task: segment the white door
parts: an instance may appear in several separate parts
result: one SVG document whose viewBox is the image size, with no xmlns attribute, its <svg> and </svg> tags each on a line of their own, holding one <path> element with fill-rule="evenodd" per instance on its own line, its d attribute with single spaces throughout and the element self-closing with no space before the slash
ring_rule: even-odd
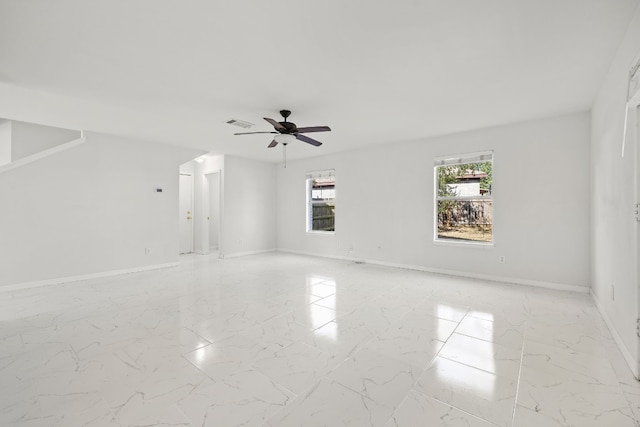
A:
<svg viewBox="0 0 640 427">
<path fill-rule="evenodd" d="M 209 242 L 209 250 L 219 250 L 219 239 L 220 217 L 220 172 L 209 174 L 207 176 L 209 194 L 208 201 L 208 209 L 207 216 L 209 228 L 208 232 Z"/>
<path fill-rule="evenodd" d="M 638 299 L 636 313 L 636 318 L 638 323 L 637 327 L 640 328 L 640 214 L 640 92 L 631 100 L 628 113 L 629 115 L 629 127 L 626 134 L 623 156 L 630 158 L 631 170 L 631 183 L 632 187 L 630 193 L 629 202 L 625 205 L 627 209 L 626 216 L 629 220 L 628 230 L 632 244 L 632 251 L 628 258 L 630 261 L 630 270 L 631 274 L 630 279 L 635 281 Z M 636 356 L 638 367 L 636 377 L 640 380 L 640 329 L 638 329 L 638 346 Z"/>
<path fill-rule="evenodd" d="M 179 253 L 181 254 L 193 252 L 193 238 L 194 234 L 193 227 L 193 176 L 186 174 L 180 174 L 179 179 Z"/>
<path fill-rule="evenodd" d="M 640 234 L 640 92 L 633 98 L 631 106 L 636 106 L 629 113 L 633 115 L 635 119 L 635 125 L 632 133 L 628 136 L 632 138 L 632 148 L 631 152 L 634 154 L 635 162 L 634 175 L 635 173 L 635 198 L 633 207 L 635 220 L 635 250 L 633 255 L 635 271 L 636 289 L 638 289 L 638 306 L 636 318 L 640 319 L 640 266 Z M 640 379 L 640 330 L 638 328 L 638 349 L 637 353 L 638 369 L 638 373 L 637 378 Z M 638 320 L 639 324 L 636 326 L 640 329 L 640 321 Z"/>
</svg>

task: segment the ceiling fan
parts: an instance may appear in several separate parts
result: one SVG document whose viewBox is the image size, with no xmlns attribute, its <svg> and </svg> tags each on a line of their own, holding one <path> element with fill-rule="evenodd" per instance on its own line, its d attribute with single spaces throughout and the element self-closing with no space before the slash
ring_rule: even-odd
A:
<svg viewBox="0 0 640 427">
<path fill-rule="evenodd" d="M 287 118 L 291 115 L 291 111 L 287 110 L 281 110 L 280 113 L 284 119 L 284 121 L 280 122 L 270 118 L 263 118 L 274 127 L 275 131 L 269 131 L 247 132 L 236 133 L 233 135 L 260 134 L 277 134 L 268 146 L 270 148 L 275 147 L 279 142 L 286 146 L 291 141 L 295 139 L 305 142 L 314 146 L 319 146 L 323 143 L 302 134 L 306 133 L 332 131 L 328 126 L 302 127 L 298 128 L 295 123 L 287 122 Z"/>
</svg>

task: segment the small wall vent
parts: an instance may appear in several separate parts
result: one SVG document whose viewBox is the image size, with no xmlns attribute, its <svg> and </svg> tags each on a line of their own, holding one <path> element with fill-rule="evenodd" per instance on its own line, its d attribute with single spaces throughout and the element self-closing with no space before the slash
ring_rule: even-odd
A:
<svg viewBox="0 0 640 427">
<path fill-rule="evenodd" d="M 255 124 L 244 121 L 236 119 L 231 119 L 227 121 L 226 122 L 226 123 L 246 129 L 251 128 Z"/>
</svg>

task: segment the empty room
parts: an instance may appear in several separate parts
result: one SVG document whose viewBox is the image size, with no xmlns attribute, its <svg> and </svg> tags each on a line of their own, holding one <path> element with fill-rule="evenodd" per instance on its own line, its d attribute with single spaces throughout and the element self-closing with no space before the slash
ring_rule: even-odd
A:
<svg viewBox="0 0 640 427">
<path fill-rule="evenodd" d="M 338 1 L 0 0 L 0 426 L 360 426 L 639 427 L 640 417 L 640 0 Z"/>
</svg>

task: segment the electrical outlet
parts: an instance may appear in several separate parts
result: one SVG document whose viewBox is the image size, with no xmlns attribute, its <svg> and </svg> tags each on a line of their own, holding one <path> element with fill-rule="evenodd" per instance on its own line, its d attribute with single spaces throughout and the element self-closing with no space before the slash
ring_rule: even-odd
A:
<svg viewBox="0 0 640 427">
<path fill-rule="evenodd" d="M 145 255 L 149 255 L 150 253 L 150 248 L 145 248 Z"/>
<path fill-rule="evenodd" d="M 506 262 L 506 257 L 504 256 L 499 256 L 499 263 L 501 264 L 505 264 Z"/>
<path fill-rule="evenodd" d="M 350 245 L 348 249 L 349 254 L 351 255 L 353 252 L 353 245 Z"/>
</svg>

